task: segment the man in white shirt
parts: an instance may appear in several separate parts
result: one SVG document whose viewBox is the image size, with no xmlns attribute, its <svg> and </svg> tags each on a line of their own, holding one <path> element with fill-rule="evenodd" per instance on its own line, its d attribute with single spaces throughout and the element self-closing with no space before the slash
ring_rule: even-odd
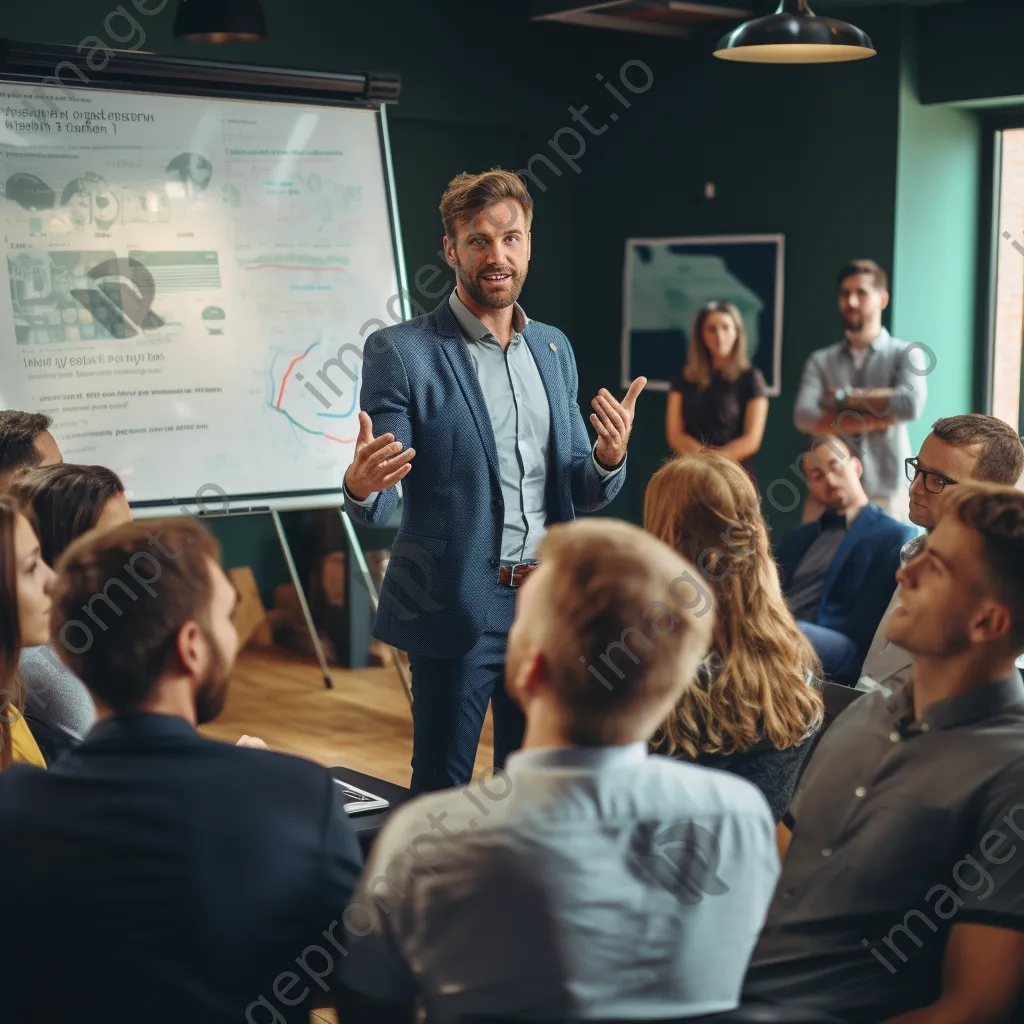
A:
<svg viewBox="0 0 1024 1024">
<path fill-rule="evenodd" d="M 744 971 L 779 871 L 772 815 L 760 790 L 737 776 L 649 754 L 647 742 L 693 679 L 712 639 L 712 600 L 694 568 L 667 546 L 632 525 L 606 519 L 553 526 L 542 542 L 540 566 L 521 589 L 509 642 L 505 684 L 527 719 L 523 748 L 495 773 L 467 787 L 423 796 L 397 810 L 378 839 L 345 922 L 352 933 L 342 975 L 350 994 L 345 1020 L 408 1023 L 420 999 L 433 1023 L 487 1015 L 520 1019 L 668 1018 L 698 1016 L 736 1008 Z"/>
<path fill-rule="evenodd" d="M 923 443 L 917 459 L 906 459 L 906 474 L 910 484 L 909 520 L 929 533 L 934 528 L 945 488 L 970 481 L 1016 486 L 1024 470 L 1024 445 L 1014 429 L 1002 420 L 979 414 L 966 414 L 938 420 Z M 887 611 L 878 627 L 862 668 L 858 689 L 883 689 L 890 692 L 909 680 L 912 664 L 911 653 L 886 638 L 886 625 L 900 597 L 898 588 L 894 593 Z M 901 551 L 901 566 L 906 564 L 920 552 L 924 538 L 920 536 L 908 542 Z"/>
</svg>

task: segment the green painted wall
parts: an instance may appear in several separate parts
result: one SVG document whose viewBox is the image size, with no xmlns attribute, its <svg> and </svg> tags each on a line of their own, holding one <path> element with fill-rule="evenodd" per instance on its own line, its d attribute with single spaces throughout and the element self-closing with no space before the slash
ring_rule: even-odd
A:
<svg viewBox="0 0 1024 1024">
<path fill-rule="evenodd" d="M 918 96 L 914 32 L 905 33 L 906 55 L 900 80 L 895 255 L 893 274 L 893 331 L 898 337 L 927 344 L 936 355 L 932 372 L 927 376 L 928 398 L 925 415 L 911 426 L 911 443 L 915 451 L 936 419 L 972 409 L 977 287 L 978 215 L 980 204 L 981 123 L 976 113 L 950 106 L 922 105 Z"/>
</svg>

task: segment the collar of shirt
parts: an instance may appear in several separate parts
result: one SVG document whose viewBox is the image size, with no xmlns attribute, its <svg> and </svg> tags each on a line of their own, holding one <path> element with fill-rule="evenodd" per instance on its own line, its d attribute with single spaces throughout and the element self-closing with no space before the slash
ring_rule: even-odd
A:
<svg viewBox="0 0 1024 1024">
<path fill-rule="evenodd" d="M 1005 709 L 1024 701 L 1024 683 L 1019 672 L 1015 671 L 1009 676 L 933 704 L 925 711 L 921 722 L 916 724 L 916 728 L 922 731 L 953 728 L 996 715 Z M 908 720 L 913 716 L 913 683 L 909 681 L 891 694 L 886 703 L 896 722 Z"/>
<path fill-rule="evenodd" d="M 649 756 L 648 747 L 645 741 L 615 746 L 550 748 L 534 750 L 521 750 L 509 755 L 506 768 L 510 774 L 523 770 L 574 769 L 589 771 L 615 769 L 642 762 Z"/>
<path fill-rule="evenodd" d="M 842 513 L 827 511 L 819 518 L 820 525 L 823 530 L 833 525 L 843 525 L 847 531 L 850 529 L 858 516 L 865 506 L 858 507 L 847 509 Z"/>
<path fill-rule="evenodd" d="M 488 340 L 497 341 L 492 332 L 471 312 L 457 295 L 457 291 L 453 290 L 450 295 L 449 300 L 450 307 L 463 333 L 470 342 L 478 342 Z M 520 335 L 530 321 L 517 301 L 513 308 L 513 329 L 516 335 Z M 513 343 L 517 340 L 514 336 Z"/>
<path fill-rule="evenodd" d="M 870 352 L 875 352 L 882 345 L 891 338 L 890 332 L 883 326 L 877 337 L 865 346 L 861 346 L 861 351 L 866 350 Z M 844 335 L 841 343 L 852 358 L 855 351 L 848 338 Z"/>
</svg>

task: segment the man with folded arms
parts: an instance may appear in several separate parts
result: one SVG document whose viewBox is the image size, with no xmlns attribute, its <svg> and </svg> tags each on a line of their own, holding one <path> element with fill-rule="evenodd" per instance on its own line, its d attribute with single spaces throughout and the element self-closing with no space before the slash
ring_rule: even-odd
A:
<svg viewBox="0 0 1024 1024">
<path fill-rule="evenodd" d="M 744 985 L 744 1000 L 825 1011 L 853 1024 L 887 1021 L 891 1024 L 995 1024 L 1010 1020 L 1024 977 L 1024 685 L 1013 661 L 1024 652 L 1024 494 L 1012 488 L 960 483 L 945 499 L 937 523 L 915 558 L 897 573 L 902 599 L 888 621 L 887 636 L 913 654 L 911 679 L 888 696 L 878 691 L 860 698 L 838 717 L 816 750 L 778 835 L 783 870 Z"/>
<path fill-rule="evenodd" d="M 355 1005 L 346 1007 L 345 1021 L 412 1021 L 415 999 L 422 998 L 430 1021 L 463 1021 L 486 1015 L 518 1019 L 675 1018 L 735 1008 L 740 982 L 777 875 L 773 817 L 761 792 L 740 777 L 648 754 L 648 741 L 694 676 L 710 645 L 713 612 L 696 570 L 667 546 L 633 526 L 608 519 L 553 526 L 540 545 L 541 565 L 521 589 L 509 641 L 506 686 L 527 717 L 523 750 L 509 757 L 508 767 L 467 787 L 421 797 L 395 812 L 375 846 L 347 920 L 354 931 L 343 974 Z"/>
</svg>

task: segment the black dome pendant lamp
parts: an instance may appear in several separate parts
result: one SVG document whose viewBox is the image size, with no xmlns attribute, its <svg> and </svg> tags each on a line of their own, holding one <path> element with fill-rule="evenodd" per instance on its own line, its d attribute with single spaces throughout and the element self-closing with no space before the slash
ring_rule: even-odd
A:
<svg viewBox="0 0 1024 1024">
<path fill-rule="evenodd" d="M 174 38 L 191 41 L 219 43 L 240 42 L 259 42 L 267 39 L 266 21 L 259 0 L 181 0 L 174 24 L 173 32 Z"/>
<path fill-rule="evenodd" d="M 722 38 L 713 54 L 719 58 L 738 62 L 790 64 L 831 63 L 858 60 L 876 55 L 871 39 L 860 28 L 843 21 L 814 15 L 807 0 L 782 0 L 774 14 L 744 23 Z"/>
</svg>

